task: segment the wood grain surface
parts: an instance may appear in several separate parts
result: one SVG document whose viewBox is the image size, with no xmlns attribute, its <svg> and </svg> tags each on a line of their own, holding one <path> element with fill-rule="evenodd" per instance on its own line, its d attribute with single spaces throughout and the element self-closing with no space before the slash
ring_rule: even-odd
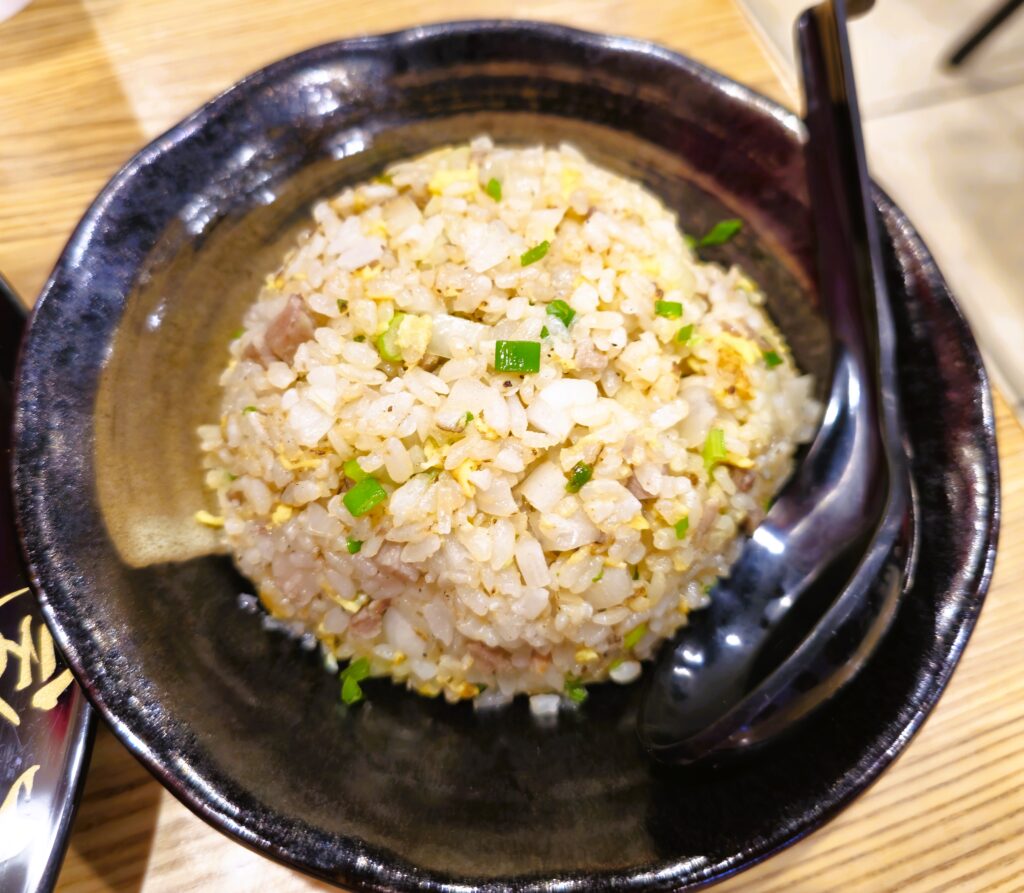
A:
<svg viewBox="0 0 1024 893">
<path fill-rule="evenodd" d="M 518 3 L 491 0 L 35 0 L 26 10 L 0 26 L 0 267 L 26 299 L 36 295 L 75 222 L 107 178 L 138 148 L 245 73 L 286 54 L 329 39 L 445 19 L 500 16 L 543 19 L 659 40 L 779 99 L 786 97 L 732 0 L 524 0 Z M 1024 605 L 1019 597 L 1024 579 L 1024 433 L 1001 401 L 997 401 L 1004 502 L 1000 555 L 987 605 L 949 690 L 917 739 L 876 785 L 828 827 L 718 889 L 774 893 L 909 891 L 1024 891 Z M 308 891 L 329 889 L 241 848 L 201 822 L 163 790 L 109 734 L 99 732 L 82 804 L 58 888 L 62 893 L 218 891 Z"/>
</svg>

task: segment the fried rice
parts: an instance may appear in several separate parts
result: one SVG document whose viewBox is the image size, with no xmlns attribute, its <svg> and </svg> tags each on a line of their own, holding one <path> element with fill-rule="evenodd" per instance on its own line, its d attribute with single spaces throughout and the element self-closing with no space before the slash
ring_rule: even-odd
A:
<svg viewBox="0 0 1024 893">
<path fill-rule="evenodd" d="M 632 682 L 658 645 L 707 602 L 709 589 L 736 556 L 742 533 L 757 523 L 791 467 L 795 447 L 812 435 L 818 412 L 809 375 L 800 375 L 756 285 L 739 270 L 703 262 L 669 210 L 642 186 L 588 162 L 573 147 L 504 147 L 484 137 L 391 166 L 384 175 L 316 205 L 308 228 L 262 288 L 230 348 L 219 423 L 200 429 L 207 483 L 215 501 L 197 518 L 222 530 L 225 544 L 276 624 L 318 641 L 331 668 L 348 661 L 344 699 L 358 701 L 365 675 L 388 676 L 422 694 L 494 705 L 526 692 L 538 714 L 584 699 L 591 681 Z M 739 222 L 725 224 L 710 241 L 729 236 Z"/>
</svg>

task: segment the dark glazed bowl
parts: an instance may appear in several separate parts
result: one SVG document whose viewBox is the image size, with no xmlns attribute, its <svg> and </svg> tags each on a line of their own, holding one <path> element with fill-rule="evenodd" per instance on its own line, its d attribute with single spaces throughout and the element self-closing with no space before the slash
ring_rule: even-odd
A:
<svg viewBox="0 0 1024 893">
<path fill-rule="evenodd" d="M 741 215 L 750 225 L 715 258 L 740 261 L 762 283 L 802 365 L 823 377 L 829 365 L 809 272 L 811 252 L 798 121 L 781 108 L 712 72 L 656 46 L 538 24 L 485 22 L 437 26 L 322 46 L 257 72 L 143 150 L 104 190 L 73 236 L 45 290 L 25 344 L 17 408 L 15 486 L 25 545 L 48 619 L 81 683 L 122 740 L 193 810 L 244 843 L 320 877 L 367 890 L 670 890 L 701 885 L 752 864 L 817 827 L 864 789 L 905 745 L 943 689 L 973 626 L 991 570 L 997 522 L 997 463 L 988 387 L 974 342 L 925 247 L 896 207 L 878 195 L 900 342 L 900 363 L 922 513 L 922 566 L 887 639 L 858 679 L 786 741 L 729 770 L 679 771 L 653 765 L 642 753 L 633 729 L 639 687 L 600 687 L 580 712 L 545 730 L 532 723 L 522 702 L 495 716 L 424 700 L 377 681 L 358 710 L 339 705 L 337 684 L 313 659 L 236 608 L 236 594 L 246 586 L 191 518 L 203 503 L 195 426 L 217 417 L 216 382 L 231 331 L 313 200 L 417 151 L 488 131 L 501 141 L 573 141 L 596 161 L 645 181 L 696 231 L 724 215 Z"/>
</svg>

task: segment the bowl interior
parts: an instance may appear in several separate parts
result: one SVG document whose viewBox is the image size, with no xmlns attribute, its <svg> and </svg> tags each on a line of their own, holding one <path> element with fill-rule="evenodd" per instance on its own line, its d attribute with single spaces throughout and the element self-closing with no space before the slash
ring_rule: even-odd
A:
<svg viewBox="0 0 1024 893">
<path fill-rule="evenodd" d="M 373 132 L 319 133 L 268 158 L 266 179 L 242 164 L 191 200 L 185 219 L 173 220 L 145 261 L 120 320 L 97 393 L 94 464 L 101 517 L 120 559 L 108 585 L 133 636 L 135 672 L 153 683 L 160 707 L 195 734 L 215 764 L 229 769 L 232 782 L 283 815 L 301 817 L 337 835 L 354 836 L 388 848 L 423 866 L 460 873 L 610 869 L 653 861 L 664 854 L 637 818 L 653 808 L 644 789 L 650 778 L 632 731 L 638 686 L 600 692 L 581 714 L 542 731 L 519 703 L 506 715 L 475 717 L 469 708 L 428 702 L 383 683 L 370 685 L 368 705 L 349 711 L 339 704 L 338 684 L 292 641 L 262 632 L 259 618 L 240 613 L 235 596 L 253 587 L 234 573 L 227 558 L 213 557 L 214 535 L 194 522 L 194 511 L 205 504 L 196 427 L 219 419 L 219 378 L 231 332 L 308 217 L 311 203 L 379 172 L 387 162 L 485 132 L 506 143 L 572 142 L 595 161 L 641 180 L 679 212 L 686 231 L 702 232 L 718 219 L 747 211 L 741 197 L 717 194 L 697 184 L 686 159 L 605 125 L 550 114 L 485 112 L 381 125 Z M 790 335 L 803 363 L 821 368 L 826 343 L 797 262 L 773 251 L 771 233 L 748 232 L 720 253 L 722 261 L 740 260 L 771 296 L 771 312 Z M 339 142 L 347 147 L 344 158 L 332 157 Z"/>
<path fill-rule="evenodd" d="M 195 427 L 219 418 L 217 381 L 231 333 L 317 199 L 376 173 L 389 161 L 482 133 L 517 143 L 572 141 L 593 160 L 644 182 L 678 212 L 685 230 L 699 232 L 725 216 L 741 216 L 749 225 L 714 258 L 741 264 L 763 287 L 801 365 L 823 381 L 828 369 L 827 337 L 812 294 L 800 147 L 792 119 L 727 81 L 657 49 L 544 26 L 453 26 L 320 48 L 260 72 L 142 153 L 115 179 L 76 234 L 41 301 L 27 343 L 19 408 L 16 482 L 29 559 L 41 585 L 44 606 L 70 661 L 118 732 L 189 805 L 250 844 L 330 879 L 390 889 L 435 887 L 460 878 L 530 885 L 587 874 L 591 890 L 609 886 L 673 887 L 720 874 L 801 834 L 839 801 L 877 761 L 887 744 L 864 718 L 881 709 L 897 715 L 915 681 L 915 664 L 897 660 L 870 687 L 852 687 L 787 745 L 730 770 L 686 772 L 655 767 L 641 752 L 633 728 L 639 687 L 599 686 L 582 710 L 542 729 L 522 704 L 492 715 L 418 698 L 379 681 L 367 684 L 368 701 L 355 710 L 340 705 L 337 681 L 308 653 L 237 608 L 237 594 L 251 590 L 192 517 L 204 502 Z M 926 651 L 938 623 L 923 603 L 902 611 L 893 634 L 905 648 Z M 889 246 L 894 299 L 907 296 L 909 281 Z"/>
</svg>

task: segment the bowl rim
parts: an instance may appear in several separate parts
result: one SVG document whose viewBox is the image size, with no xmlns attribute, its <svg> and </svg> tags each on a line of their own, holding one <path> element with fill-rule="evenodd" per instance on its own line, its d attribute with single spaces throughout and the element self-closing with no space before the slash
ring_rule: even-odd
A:
<svg viewBox="0 0 1024 893">
<path fill-rule="evenodd" d="M 948 303 L 955 324 L 963 330 L 963 347 L 976 369 L 975 396 L 982 417 L 983 471 L 989 485 L 988 522 L 963 614 L 944 650 L 944 661 L 930 669 L 931 684 L 912 715 L 852 781 L 839 785 L 833 797 L 810 816 L 802 815 L 793 828 L 785 823 L 730 858 L 694 866 L 693 861 L 680 858 L 624 869 L 579 873 L 513 875 L 505 878 L 462 878 L 419 867 L 388 849 L 350 837 L 335 870 L 322 871 L 286 840 L 259 832 L 227 808 L 218 808 L 212 798 L 202 798 L 169 769 L 108 700 L 102 686 L 96 685 L 42 585 L 42 572 L 30 559 L 29 574 L 44 616 L 81 687 L 120 742 L 190 811 L 234 840 L 289 867 L 324 880 L 359 890 L 515 891 L 519 893 L 577 889 L 633 890 L 703 888 L 759 863 L 825 825 L 874 782 L 900 754 L 923 723 L 947 685 L 976 622 L 993 572 L 1000 514 L 999 474 L 993 406 L 986 372 L 968 324 L 923 241 L 907 218 L 885 193 L 876 187 L 875 200 L 878 210 L 898 232 L 935 291 Z M 93 233 L 115 196 L 143 169 L 194 136 L 241 95 L 292 70 L 314 65 L 323 58 L 360 50 L 384 53 L 423 42 L 483 33 L 535 35 L 625 55 L 654 58 L 742 104 L 801 139 L 804 125 L 798 116 L 766 96 L 678 52 L 648 40 L 594 32 L 554 23 L 514 19 L 472 19 L 435 23 L 322 43 L 278 60 L 248 74 L 218 94 L 136 152 L 103 187 L 72 232 L 33 309 L 19 357 L 14 426 L 13 481 L 17 504 L 16 520 L 23 551 L 28 553 L 30 536 L 26 532 L 18 447 L 27 425 L 23 411 L 27 344 L 40 312 L 66 270 L 88 248 Z"/>
</svg>

